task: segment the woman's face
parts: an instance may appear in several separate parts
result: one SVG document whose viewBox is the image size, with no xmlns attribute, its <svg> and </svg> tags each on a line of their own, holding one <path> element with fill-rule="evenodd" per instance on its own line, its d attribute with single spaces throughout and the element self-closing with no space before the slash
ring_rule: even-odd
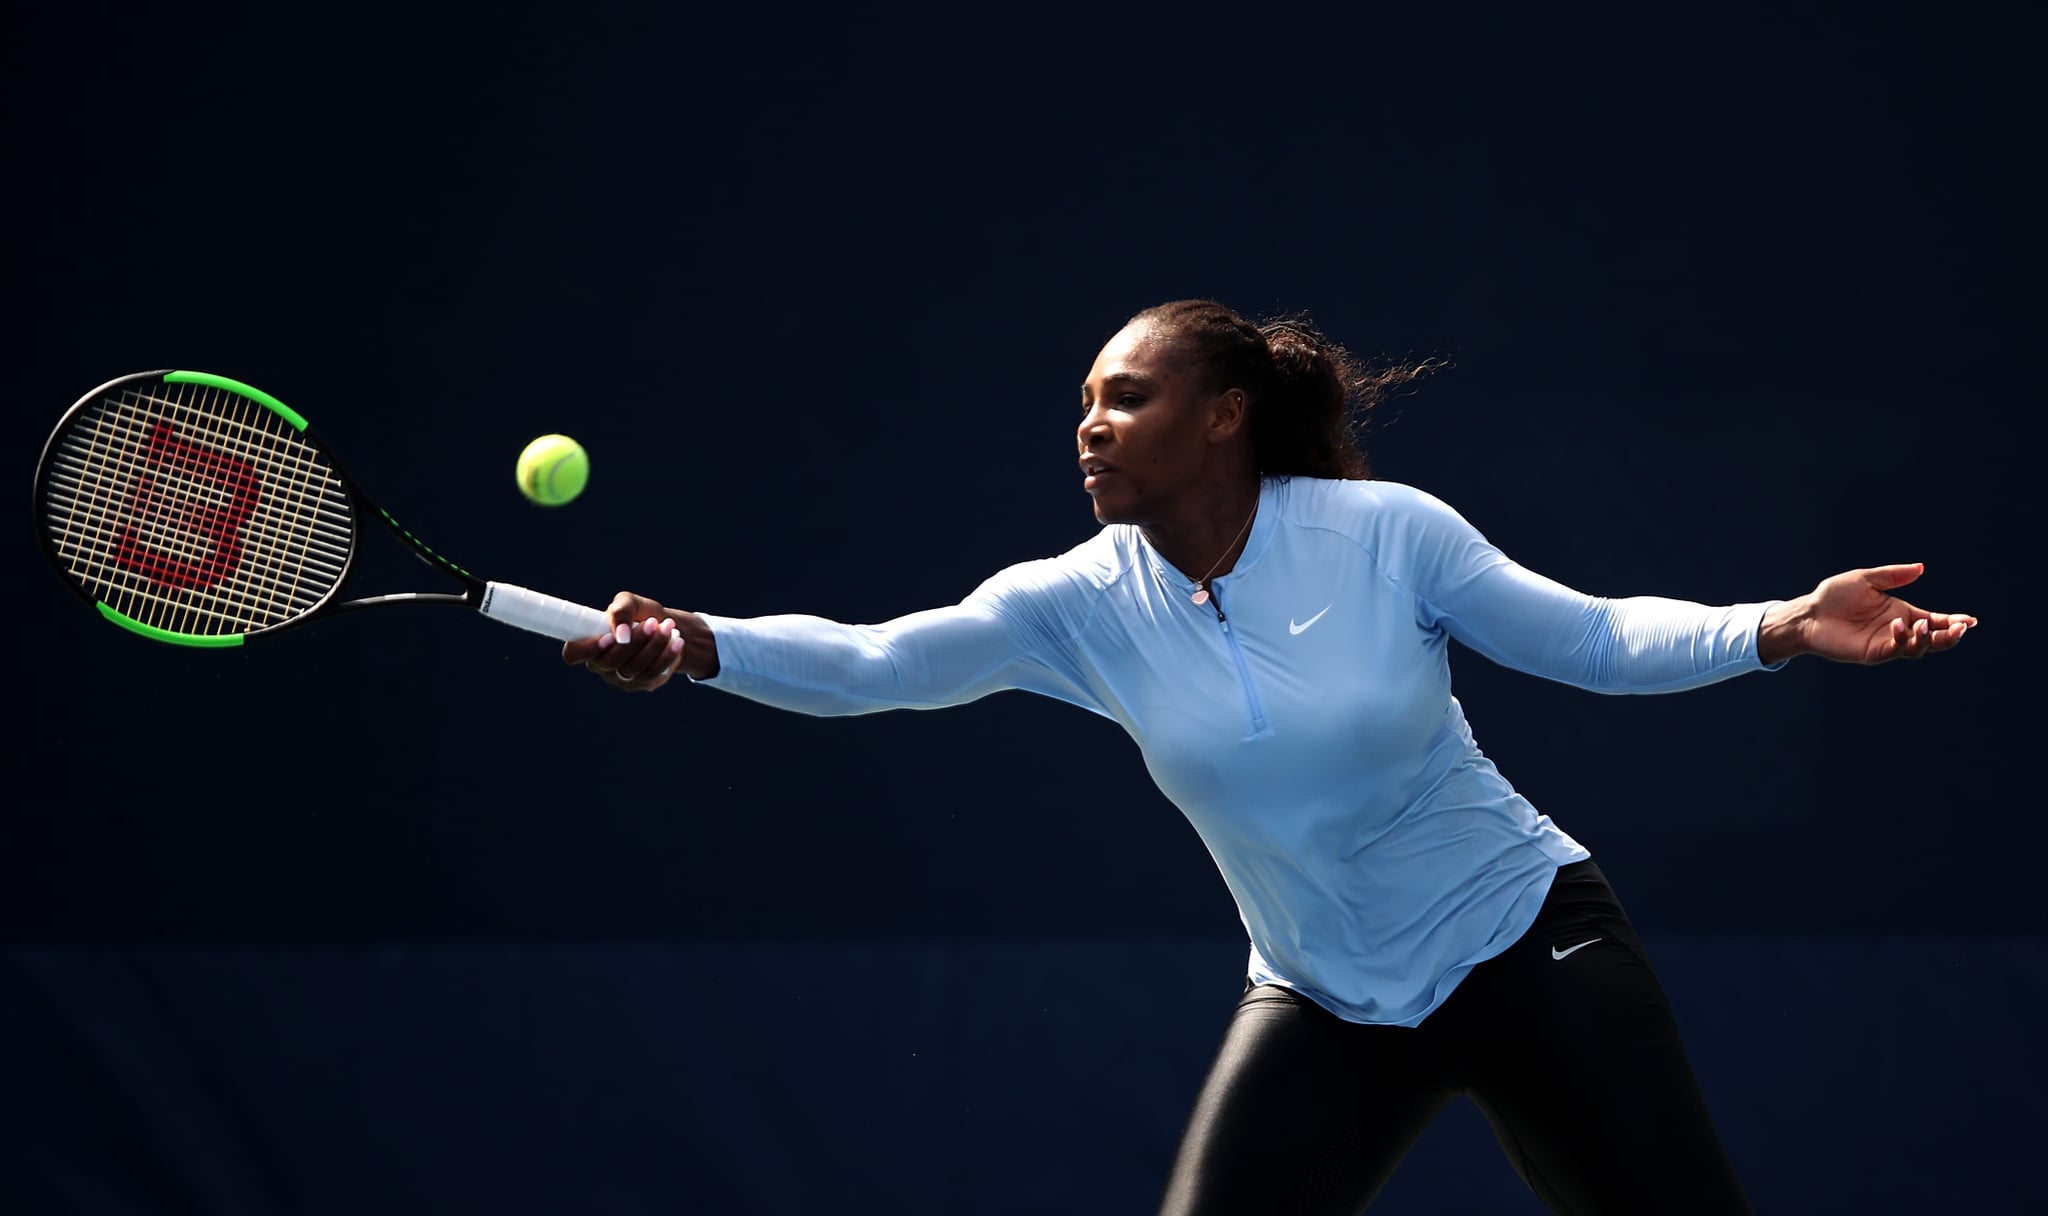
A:
<svg viewBox="0 0 2048 1216">
<path fill-rule="evenodd" d="M 1241 415 L 1242 394 L 1232 390 L 1212 395 L 1201 392 L 1192 369 L 1178 360 L 1165 336 L 1154 327 L 1142 325 L 1123 329 L 1102 348 L 1081 387 L 1083 415 L 1077 431 L 1079 461 L 1099 522 L 1147 524 L 1171 518 L 1190 492 L 1207 486 L 1215 444 L 1219 442 L 1218 424 Z"/>
</svg>

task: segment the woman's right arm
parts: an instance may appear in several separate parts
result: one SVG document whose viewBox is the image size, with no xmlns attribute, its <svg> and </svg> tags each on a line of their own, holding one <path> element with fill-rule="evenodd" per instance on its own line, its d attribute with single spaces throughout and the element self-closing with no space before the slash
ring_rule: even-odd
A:
<svg viewBox="0 0 2048 1216">
<path fill-rule="evenodd" d="M 1022 688 L 1089 703 L 1072 681 L 1037 658 L 1047 638 L 1041 633 L 1035 642 L 991 601 L 979 595 L 956 605 L 912 613 L 878 625 L 849 625 L 815 616 L 790 615 L 729 618 L 673 610 L 645 597 L 622 592 L 607 609 L 614 633 L 564 645 L 563 661 L 586 666 L 616 688 L 651 692 L 679 673 L 748 699 L 811 715 L 847 715 L 901 708 L 933 708 L 962 704 L 1003 689 Z"/>
</svg>

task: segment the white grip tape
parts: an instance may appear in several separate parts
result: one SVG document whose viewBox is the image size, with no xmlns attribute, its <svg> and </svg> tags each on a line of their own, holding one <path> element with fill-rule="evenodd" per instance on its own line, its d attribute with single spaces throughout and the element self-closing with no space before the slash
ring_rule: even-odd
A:
<svg viewBox="0 0 2048 1216">
<path fill-rule="evenodd" d="M 591 638 L 610 631 L 611 626 L 605 614 L 589 607 L 513 585 L 489 582 L 479 606 L 484 615 L 517 627 L 564 641 Z"/>
</svg>

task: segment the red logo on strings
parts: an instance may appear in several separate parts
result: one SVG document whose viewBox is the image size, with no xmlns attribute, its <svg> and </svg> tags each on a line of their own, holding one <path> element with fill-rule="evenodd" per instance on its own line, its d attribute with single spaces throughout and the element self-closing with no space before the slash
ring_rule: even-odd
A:
<svg viewBox="0 0 2048 1216">
<path fill-rule="evenodd" d="M 116 563 L 122 568 L 169 586 L 190 590 L 207 590 L 233 575 L 241 556 L 241 526 L 254 509 L 258 488 L 257 472 L 247 462 L 176 437 L 169 422 L 157 421 L 148 435 L 143 468 L 135 478 L 126 504 L 125 523 L 117 534 Z M 165 545 L 176 546 L 184 555 L 165 551 Z"/>
</svg>

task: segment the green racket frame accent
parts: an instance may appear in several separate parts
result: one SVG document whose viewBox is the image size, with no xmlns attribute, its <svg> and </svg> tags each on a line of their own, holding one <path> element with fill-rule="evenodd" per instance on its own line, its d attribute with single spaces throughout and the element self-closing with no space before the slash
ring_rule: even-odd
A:
<svg viewBox="0 0 2048 1216">
<path fill-rule="evenodd" d="M 222 648 L 243 646 L 245 639 L 241 634 L 217 635 L 192 635 L 173 632 L 137 620 L 124 614 L 102 602 L 94 601 L 94 606 L 104 618 L 115 624 L 154 641 L 203 648 Z"/>
<path fill-rule="evenodd" d="M 258 402 L 284 419 L 301 433 L 309 427 L 305 418 L 268 393 L 249 385 L 227 377 L 205 372 L 174 370 L 164 374 L 162 378 L 165 382 L 197 384 L 227 390 Z"/>
</svg>

